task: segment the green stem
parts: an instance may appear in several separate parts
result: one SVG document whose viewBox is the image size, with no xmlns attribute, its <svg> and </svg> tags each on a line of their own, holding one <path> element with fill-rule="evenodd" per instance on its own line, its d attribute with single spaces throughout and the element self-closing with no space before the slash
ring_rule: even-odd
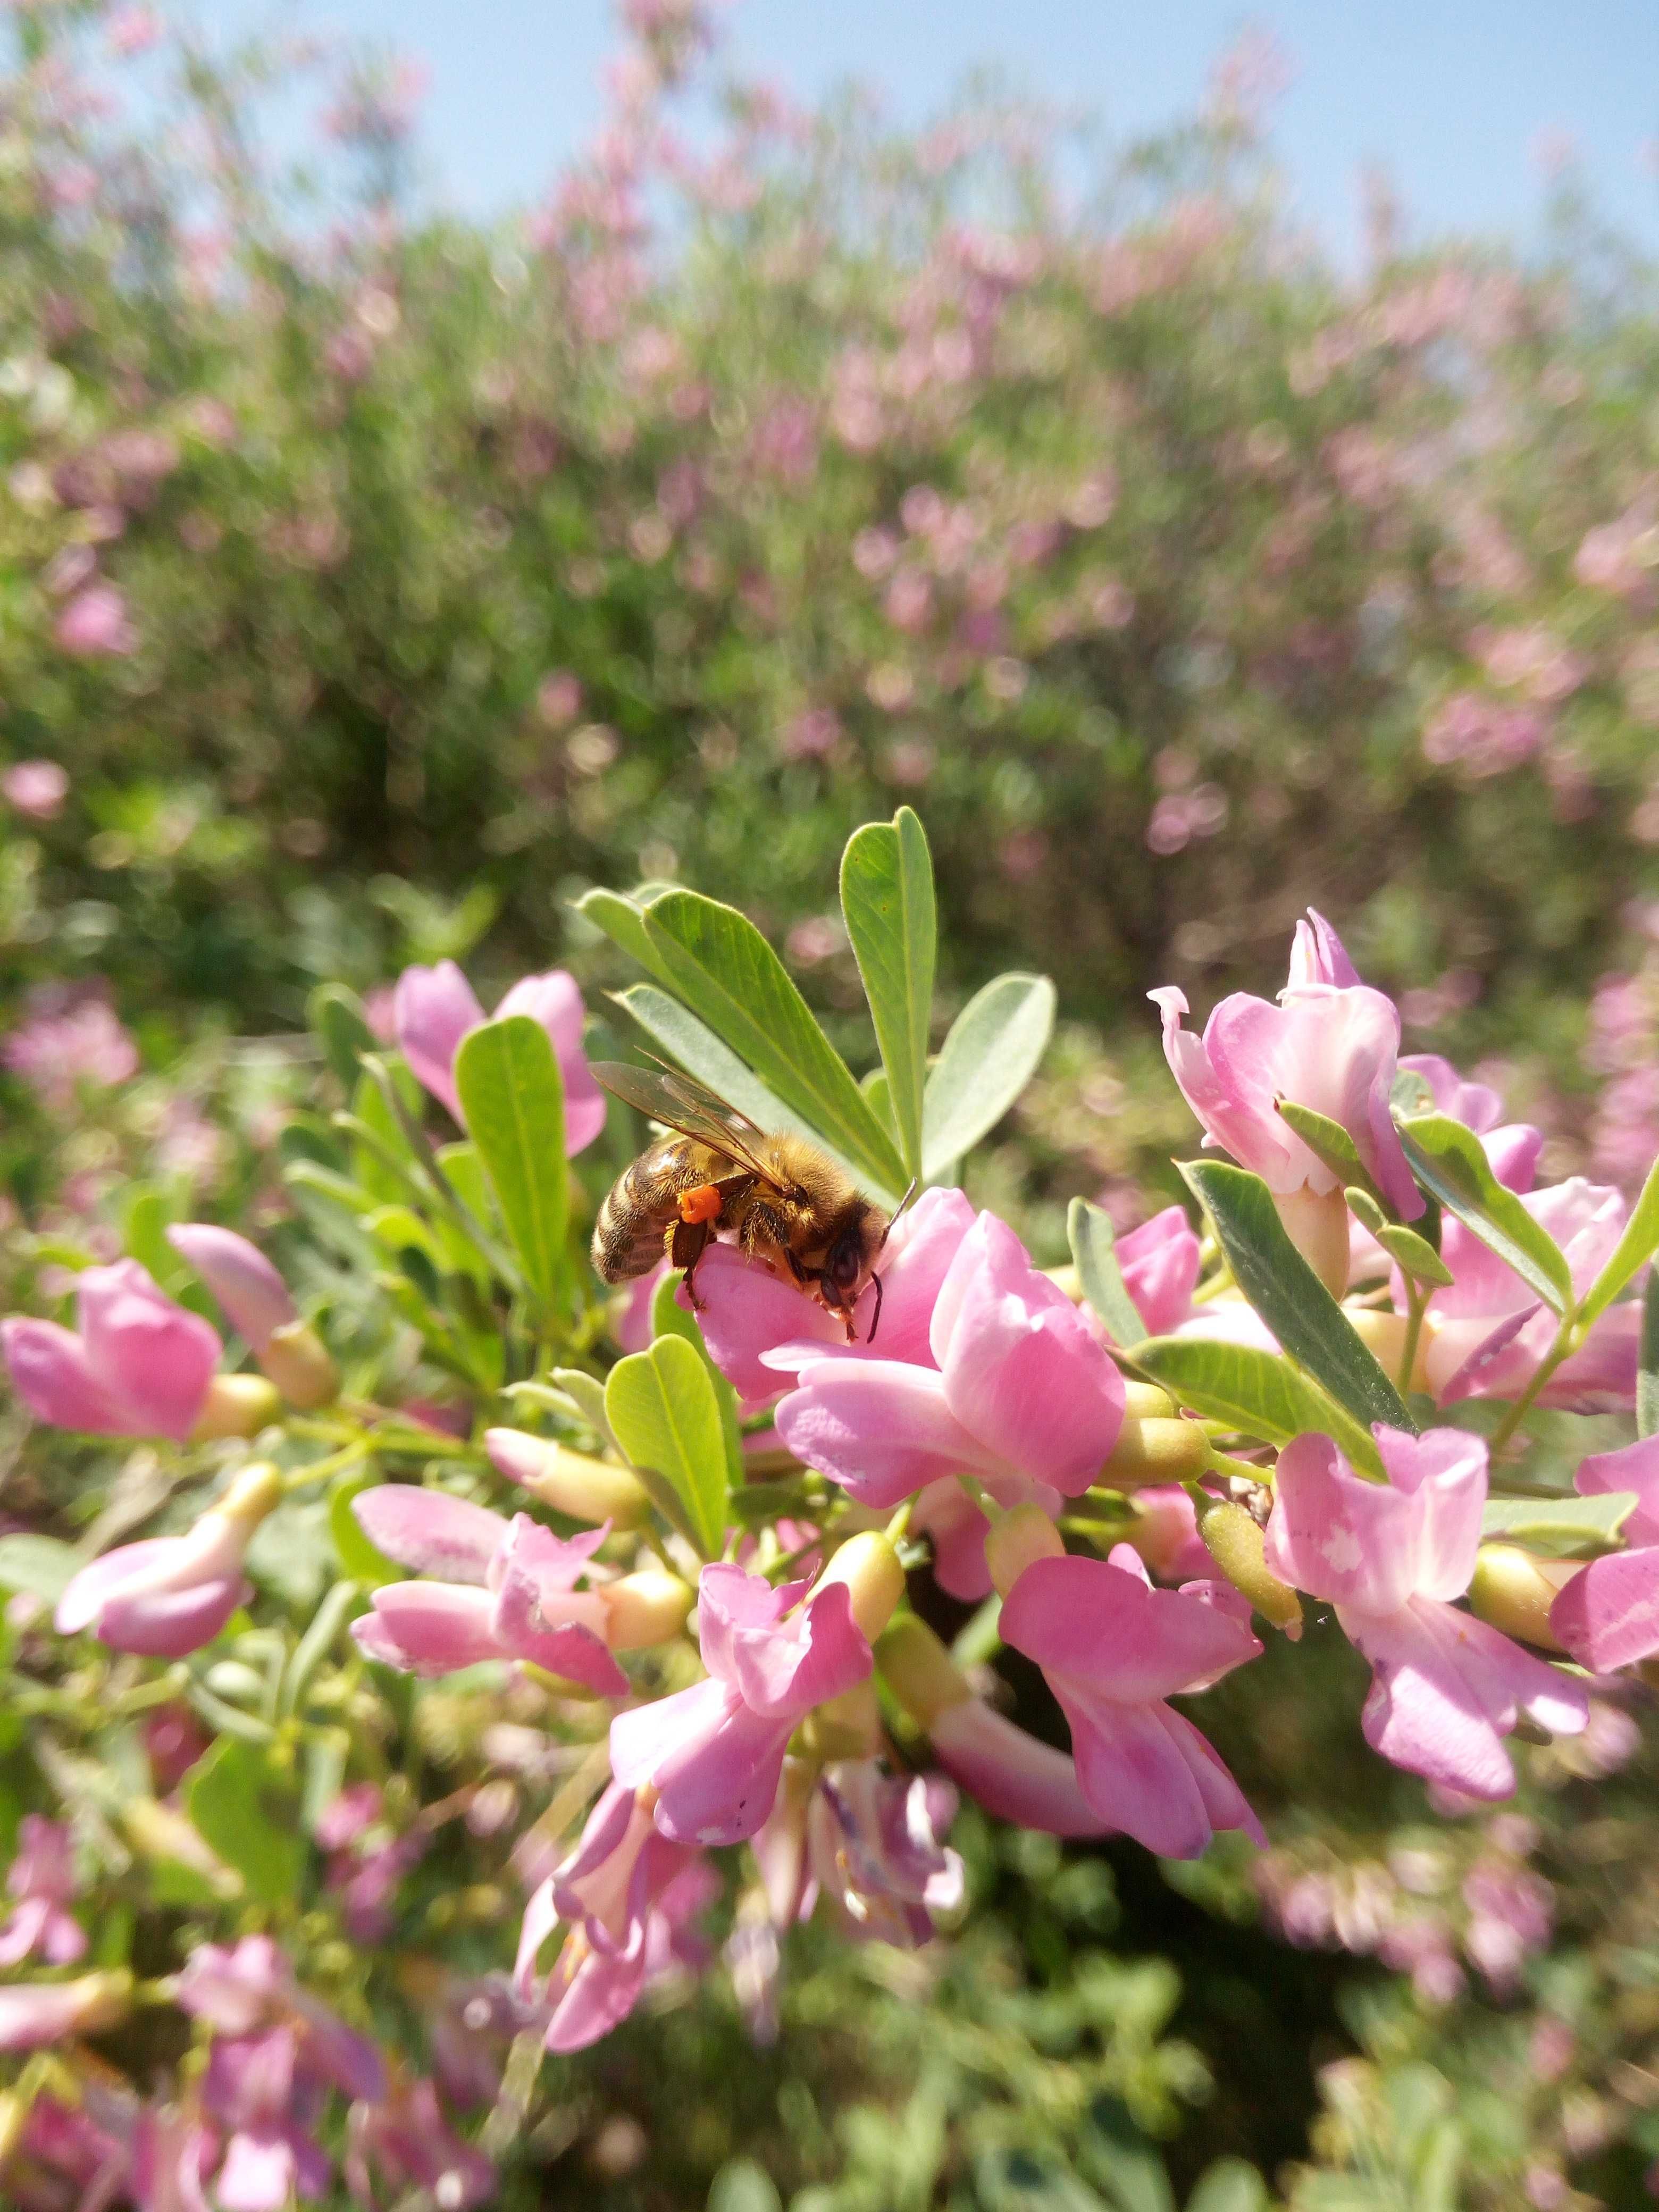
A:
<svg viewBox="0 0 1659 2212">
<path fill-rule="evenodd" d="M 1427 1301 L 1423 1287 L 1414 1278 L 1407 1274 L 1406 1280 L 1408 1310 L 1407 1328 L 1398 1377 L 1398 1385 L 1402 1395 L 1409 1394 L 1411 1378 L 1415 1365 Z"/>
<path fill-rule="evenodd" d="M 1494 1457 L 1512 1437 L 1544 1385 L 1563 1361 L 1577 1348 L 1578 1333 L 1572 1316 L 1563 1316 L 1550 1350 L 1534 1373 L 1521 1395 L 1488 1439 L 1488 1457 Z"/>
<path fill-rule="evenodd" d="M 360 1437 L 351 1443 L 319 1461 L 287 1473 L 283 1486 L 285 1493 L 290 1493 L 312 1483 L 333 1475 L 373 1455 L 377 1445 L 374 1437 Z"/>
</svg>

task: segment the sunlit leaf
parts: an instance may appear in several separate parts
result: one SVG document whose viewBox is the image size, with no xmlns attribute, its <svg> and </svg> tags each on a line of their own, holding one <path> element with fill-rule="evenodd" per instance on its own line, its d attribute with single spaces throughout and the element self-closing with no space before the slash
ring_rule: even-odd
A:
<svg viewBox="0 0 1659 2212">
<path fill-rule="evenodd" d="M 242 1876 L 249 1899 L 259 1905 L 291 1906 L 299 1893 L 308 1848 L 299 1828 L 300 1796 L 290 1778 L 276 1771 L 263 1746 L 222 1735 L 192 1771 L 185 1788 L 185 1802 L 192 1824 L 216 1855 Z"/>
<path fill-rule="evenodd" d="M 912 809 L 902 806 L 890 824 L 868 823 L 854 834 L 842 857 L 840 888 L 843 916 L 862 978 L 887 1078 L 891 1115 L 906 1171 L 919 1177 L 921 1172 L 923 1109 L 936 950 L 936 910 L 931 860 L 922 825 Z"/>
<path fill-rule="evenodd" d="M 483 1024 L 467 1035 L 456 1054 L 453 1075 L 470 1136 L 495 1193 L 512 1241 L 532 1290 L 550 1303 L 556 1296 L 565 1261 L 569 1183 L 565 1152 L 562 1084 L 552 1044 L 540 1023 L 519 1014 Z"/>
<path fill-rule="evenodd" d="M 706 1559 L 717 1556 L 724 1535 L 727 1489 L 726 1441 L 720 1410 L 704 1360 L 690 1343 L 678 1334 L 660 1337 L 647 1351 L 623 1358 L 611 1370 L 605 1387 L 605 1411 L 611 1433 L 660 1509 Z"/>
<path fill-rule="evenodd" d="M 1397 1125 L 1407 1161 L 1419 1182 L 1448 1212 L 1454 1213 L 1559 1315 L 1565 1313 L 1572 1304 L 1571 1276 L 1564 1254 L 1516 1195 L 1497 1181 L 1478 1135 L 1444 1115 L 1431 1114 L 1409 1118 Z"/>
<path fill-rule="evenodd" d="M 1366 1188 L 1356 1186 L 1346 1188 L 1344 1194 L 1348 1208 L 1376 1240 L 1382 1249 L 1417 1281 L 1441 1288 L 1451 1285 L 1455 1278 L 1434 1248 L 1415 1231 L 1389 1219 Z"/>
<path fill-rule="evenodd" d="M 1180 1171 L 1206 1207 L 1239 1289 L 1286 1353 L 1364 1429 L 1376 1421 L 1415 1433 L 1415 1424 L 1396 1389 L 1285 1231 L 1265 1182 L 1242 1169 L 1218 1162 L 1183 1163 Z"/>
<path fill-rule="evenodd" d="M 1054 985 L 1047 977 L 1011 973 L 995 978 L 971 999 L 953 1024 L 927 1079 L 924 1104 L 924 1180 L 932 1182 L 947 1171 L 1000 1121 L 1024 1089 L 1041 1060 L 1052 1030 L 1056 1001 Z"/>
<path fill-rule="evenodd" d="M 1571 1557 L 1615 1548 L 1624 1523 L 1640 1502 L 1635 1492 L 1607 1492 L 1583 1497 L 1571 1494 L 1552 1498 L 1490 1498 L 1483 1510 L 1482 1538 L 1502 1538 L 1555 1557 Z"/>
<path fill-rule="evenodd" d="M 1642 1328 L 1636 1397 L 1636 1413 L 1638 1435 L 1644 1438 L 1659 1432 L 1659 1271 L 1650 1277 L 1644 1297 Z"/>
<path fill-rule="evenodd" d="M 1288 1359 L 1262 1348 L 1194 1334 L 1151 1339 L 1134 1346 L 1134 1364 L 1183 1404 L 1205 1418 L 1224 1421 L 1241 1432 L 1281 1448 L 1299 1433 L 1323 1433 L 1335 1441 L 1355 1466 L 1373 1475 L 1382 1473 L 1381 1461 L 1369 1431 Z"/>
<path fill-rule="evenodd" d="M 1613 1300 L 1659 1248 L 1659 1163 L 1656 1159 L 1648 1176 L 1618 1243 L 1580 1303 L 1577 1316 L 1581 1325 L 1586 1328 Z"/>
<path fill-rule="evenodd" d="M 1109 1215 L 1081 1197 L 1073 1198 L 1067 1213 L 1067 1237 L 1085 1297 L 1121 1348 L 1139 1344 L 1146 1334 L 1145 1324 L 1127 1291 L 1114 1248 L 1115 1232 Z"/>
<path fill-rule="evenodd" d="M 907 1177 L 897 1151 L 766 939 L 738 910 L 688 890 L 675 890 L 661 894 L 644 910 L 644 927 L 655 966 L 696 1013 L 758 1074 L 763 1083 L 860 1170 L 886 1189 L 902 1188 Z"/>
</svg>

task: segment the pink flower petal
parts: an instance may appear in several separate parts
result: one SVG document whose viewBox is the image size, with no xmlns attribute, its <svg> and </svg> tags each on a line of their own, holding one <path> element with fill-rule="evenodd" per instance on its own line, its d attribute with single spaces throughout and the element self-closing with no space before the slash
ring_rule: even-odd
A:
<svg viewBox="0 0 1659 2212">
<path fill-rule="evenodd" d="M 1566 1583 L 1554 1601 L 1550 1612 L 1550 1627 L 1577 1662 L 1595 1673 L 1609 1673 L 1659 1653 L 1659 1548 L 1648 1547 L 1594 1559 Z"/>
<path fill-rule="evenodd" d="M 1112 1832 L 1115 1822 L 1102 1818 L 1085 1799 L 1072 1758 L 1034 1739 L 977 1698 L 951 1705 L 935 1717 L 929 1731 L 935 1753 L 945 1768 L 994 1817 L 1066 1838 L 1097 1837 Z"/>
<path fill-rule="evenodd" d="M 492 1559 L 508 1531 L 509 1522 L 501 1516 L 468 1501 L 409 1484 L 386 1484 L 364 1491 L 352 1500 L 352 1511 L 370 1541 L 387 1557 L 412 1570 L 452 1582 L 484 1586 Z"/>
<path fill-rule="evenodd" d="M 1265 1562 L 1274 1574 L 1308 1594 L 1382 1616 L 1396 1611 L 1413 1593 L 1421 1510 L 1413 1498 L 1391 1486 L 1367 1481 L 1352 1471 L 1330 1438 L 1309 1433 L 1297 1437 L 1280 1454 L 1275 1481 L 1275 1498 L 1265 1539 Z"/>
<path fill-rule="evenodd" d="M 132 1417 L 131 1434 L 157 1433 L 183 1443 L 195 1426 L 222 1351 L 221 1340 L 210 1324 L 166 1297 L 140 1264 L 130 1260 L 84 1270 L 76 1279 L 77 1316 L 89 1366 L 108 1392 Z"/>
<path fill-rule="evenodd" d="M 938 1371 L 880 1359 L 852 1361 L 828 1358 L 802 1366 L 798 1389 L 781 1400 L 775 1417 L 778 1437 L 795 1456 L 840 1483 L 861 1504 L 888 1510 L 932 1481 L 961 1472 L 1000 1473 L 1000 1462 L 957 1419 L 946 1400 L 945 1379 Z"/>
<path fill-rule="evenodd" d="M 1589 1455 L 1582 1461 L 1575 1476 L 1575 1487 L 1582 1496 L 1633 1492 L 1640 1501 L 1623 1525 L 1621 1534 L 1626 1544 L 1633 1547 L 1659 1545 L 1659 1436 L 1643 1439 L 1613 1451 Z"/>
<path fill-rule="evenodd" d="M 1220 1675 L 1259 1655 L 1262 1647 L 1247 1626 L 1194 1598 L 1146 1584 L 1143 1564 L 1131 1553 L 1138 1574 L 1108 1561 L 1070 1556 L 1039 1559 L 1024 1570 L 1004 1601 L 1000 1624 L 1002 1639 L 1039 1663 L 1058 1689 L 1061 1679 L 1126 1705 L 1155 1701 Z"/>
<path fill-rule="evenodd" d="M 389 1585 L 372 1593 L 373 1612 L 352 1624 L 352 1634 L 368 1656 L 398 1668 L 430 1678 L 504 1656 L 493 1629 L 494 1598 L 484 1591 L 434 1582 L 410 1582 Z"/>
<path fill-rule="evenodd" d="M 403 972 L 394 989 L 393 1016 L 398 1044 L 411 1072 L 425 1089 L 448 1109 L 456 1122 L 463 1121 L 453 1074 L 453 1059 L 463 1037 L 484 1020 L 483 1012 L 467 980 L 453 961 L 446 960 L 431 968 L 413 965 Z"/>
<path fill-rule="evenodd" d="M 236 1232 L 210 1224 L 185 1223 L 167 1229 L 167 1242 L 181 1255 L 211 1291 L 230 1323 L 258 1356 L 267 1351 L 273 1333 L 297 1320 L 296 1309 L 280 1273 L 259 1249 Z"/>
<path fill-rule="evenodd" d="M 1182 1206 L 1171 1206 L 1116 1241 L 1116 1254 L 1126 1288 L 1150 1336 L 1168 1334 L 1188 1317 L 1200 1265 L 1200 1244 Z"/>
<path fill-rule="evenodd" d="M 108 1394 L 92 1370 L 82 1338 L 55 1322 L 15 1316 L 0 1322 L 0 1343 L 15 1392 L 36 1419 L 56 1426 L 85 1433 L 120 1435 L 131 1433 L 127 1410 Z"/>
</svg>

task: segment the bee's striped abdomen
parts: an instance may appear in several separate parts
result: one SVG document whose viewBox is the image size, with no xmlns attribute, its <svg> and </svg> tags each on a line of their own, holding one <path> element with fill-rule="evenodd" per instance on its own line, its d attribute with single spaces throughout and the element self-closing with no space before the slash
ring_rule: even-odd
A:
<svg viewBox="0 0 1659 2212">
<path fill-rule="evenodd" d="M 629 1164 L 610 1190 L 599 1208 L 592 1245 L 592 1265 L 606 1283 L 620 1283 L 648 1273 L 664 1255 L 665 1237 L 678 1218 L 678 1193 L 708 1179 L 706 1149 L 678 1136 L 660 1139 Z"/>
</svg>

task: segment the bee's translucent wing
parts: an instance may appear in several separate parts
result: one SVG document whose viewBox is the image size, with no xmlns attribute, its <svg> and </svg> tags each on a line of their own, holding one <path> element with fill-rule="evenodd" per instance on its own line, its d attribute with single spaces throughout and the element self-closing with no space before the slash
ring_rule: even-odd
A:
<svg viewBox="0 0 1659 2212">
<path fill-rule="evenodd" d="M 715 1149 L 769 1185 L 775 1178 L 758 1156 L 757 1148 L 764 1135 L 752 1121 L 692 1078 L 665 1066 L 658 1070 L 642 1069 L 625 1063 L 598 1062 L 591 1064 L 594 1079 L 605 1089 L 653 1121 Z"/>
</svg>

